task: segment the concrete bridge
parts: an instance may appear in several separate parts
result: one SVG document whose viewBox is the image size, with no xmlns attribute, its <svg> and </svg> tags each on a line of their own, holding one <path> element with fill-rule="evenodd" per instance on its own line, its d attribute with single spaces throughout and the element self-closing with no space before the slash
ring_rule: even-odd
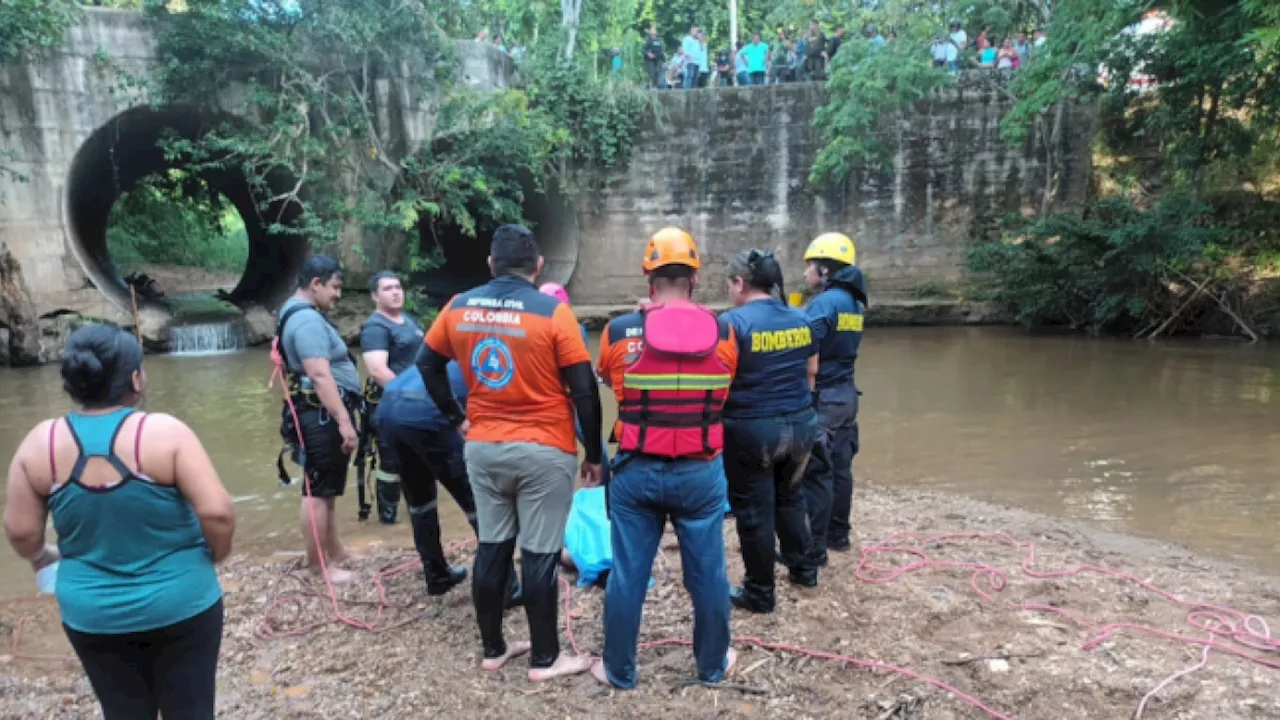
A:
<svg viewBox="0 0 1280 720">
<path fill-rule="evenodd" d="M 888 131 L 894 164 L 884 173 L 860 173 L 842 188 L 819 194 L 805 181 L 821 141 L 811 119 L 824 98 L 821 85 L 809 84 L 667 92 L 658 95 L 659 112 L 646 123 L 630 164 L 601 189 L 571 199 L 554 194 L 530 199 L 528 208 L 548 259 L 548 278 L 567 283 L 576 304 L 626 303 L 644 291 L 637 265 L 645 237 L 663 224 L 689 228 L 702 245 L 708 265 L 703 284 L 706 301 L 724 297 L 723 266 L 732 253 L 751 246 L 774 248 L 798 277 L 802 250 L 814 235 L 834 228 L 853 234 L 874 293 L 904 291 L 922 282 L 959 280 L 964 252 L 975 218 L 1035 208 L 1043 181 L 1042 153 L 1032 141 L 1012 148 L 999 138 L 998 120 L 1009 105 L 997 91 L 963 84 L 944 92 Z M 122 87 L 122 78 L 147 75 L 155 61 L 154 40 L 139 13 L 88 8 L 63 49 L 39 64 L 0 68 L 0 147 L 17 153 L 7 164 L 30 179 L 24 184 L 0 176 L 0 239 L 21 263 L 27 286 L 41 314 L 64 308 L 104 317 L 117 317 L 128 305 L 128 290 L 111 260 L 105 240 L 107 214 L 117 197 L 145 174 L 167 167 L 155 143 L 165 126 L 191 136 L 216 118 L 179 108 L 154 111 L 137 91 Z M 295 270 L 310 249 L 305 239 L 268 238 L 264 228 L 249 221 L 249 262 L 231 297 L 242 304 L 272 306 L 291 290 Z M 379 113 L 391 116 L 409 148 L 430 137 L 432 101 L 398 88 L 379 88 Z M 507 86 L 513 74 L 508 58 L 489 46 L 460 42 L 462 76 L 475 88 Z M 1089 119 L 1073 116 L 1068 125 L 1064 198 L 1082 197 L 1089 173 Z M 447 250 L 446 276 L 483 276 L 485 251 L 473 246 Z M 249 218 L 254 208 L 243 178 L 230 175 L 206 178 Z M 358 267 L 361 259 L 351 239 L 344 247 L 345 261 Z"/>
</svg>

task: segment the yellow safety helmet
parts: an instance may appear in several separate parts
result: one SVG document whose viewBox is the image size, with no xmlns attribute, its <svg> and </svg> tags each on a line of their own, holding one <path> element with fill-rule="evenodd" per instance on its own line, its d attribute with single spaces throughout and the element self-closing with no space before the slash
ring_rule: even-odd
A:
<svg viewBox="0 0 1280 720">
<path fill-rule="evenodd" d="M 806 261 L 824 259 L 832 260 L 850 265 L 856 265 L 856 250 L 852 239 L 843 233 L 835 232 L 829 232 L 818 236 L 810 243 L 802 258 Z"/>
<path fill-rule="evenodd" d="M 646 273 L 667 265 L 678 264 L 688 266 L 696 270 L 700 268 L 700 256 L 695 242 L 691 235 L 682 229 L 674 227 L 666 227 L 659 230 L 651 236 L 648 242 L 643 260 L 643 268 Z"/>
</svg>

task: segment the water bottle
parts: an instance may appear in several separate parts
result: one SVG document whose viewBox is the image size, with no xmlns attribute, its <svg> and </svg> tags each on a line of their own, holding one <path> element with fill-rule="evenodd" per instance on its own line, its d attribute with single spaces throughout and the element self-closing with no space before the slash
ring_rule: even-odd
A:
<svg viewBox="0 0 1280 720">
<path fill-rule="evenodd" d="M 57 571 L 58 571 L 59 562 L 55 562 L 42 568 L 35 573 L 35 580 L 38 592 L 42 594 L 52 594 L 55 592 Z"/>
</svg>

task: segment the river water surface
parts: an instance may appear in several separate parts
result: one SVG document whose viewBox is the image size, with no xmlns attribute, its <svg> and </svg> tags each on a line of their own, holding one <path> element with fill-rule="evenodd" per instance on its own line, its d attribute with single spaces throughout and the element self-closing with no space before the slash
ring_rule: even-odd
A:
<svg viewBox="0 0 1280 720">
<path fill-rule="evenodd" d="M 1179 542 L 1194 549 L 1280 573 L 1280 421 L 1280 348 L 1206 342 L 1158 344 L 1032 336 L 1002 328 L 905 328 L 869 330 L 859 362 L 862 450 L 853 468 L 858 482 L 939 489 L 1058 515 L 1091 520 L 1110 529 Z M 274 464 L 278 450 L 279 389 L 267 391 L 268 357 L 264 349 L 234 354 L 199 357 L 148 356 L 148 410 L 169 412 L 188 422 L 202 439 L 238 508 L 237 549 L 261 553 L 298 551 L 298 487 L 279 488 Z M 0 448 L 6 458 L 36 422 L 69 409 L 56 366 L 0 371 Z M 355 544 L 411 544 L 403 506 L 400 525 L 392 528 L 357 522 L 353 471 L 347 494 L 338 507 L 346 535 Z M 30 570 L 7 547 L 0 549 L 0 594 L 26 593 L 34 588 Z M 455 506 L 446 502 L 445 540 L 470 534 Z M 606 391 L 608 420 L 613 416 L 612 395 Z"/>
</svg>

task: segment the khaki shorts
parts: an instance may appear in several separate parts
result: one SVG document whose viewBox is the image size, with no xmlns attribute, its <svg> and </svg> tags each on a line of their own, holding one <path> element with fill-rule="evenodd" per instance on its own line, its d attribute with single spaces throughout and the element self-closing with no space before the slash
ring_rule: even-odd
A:
<svg viewBox="0 0 1280 720">
<path fill-rule="evenodd" d="M 530 442 L 489 442 L 467 441 L 465 448 L 467 469 L 476 505 L 479 539 L 483 543 L 498 543 L 518 537 L 518 545 L 523 551 L 547 554 L 561 551 L 574 488 L 574 479 L 578 465 L 576 456 L 553 447 Z"/>
</svg>

